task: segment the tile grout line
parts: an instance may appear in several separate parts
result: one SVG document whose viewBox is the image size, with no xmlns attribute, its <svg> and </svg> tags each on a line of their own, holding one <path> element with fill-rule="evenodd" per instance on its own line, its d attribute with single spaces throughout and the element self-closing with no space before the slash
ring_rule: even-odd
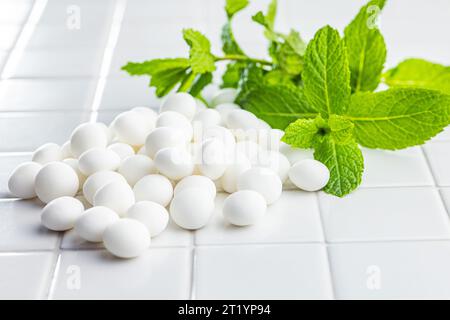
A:
<svg viewBox="0 0 450 320">
<path fill-rule="evenodd" d="M 18 63 L 33 33 L 35 28 L 43 13 L 47 5 L 48 0 L 35 0 L 24 24 L 12 48 L 9 53 L 5 63 L 1 72 L 0 80 L 9 79 L 12 75 L 15 70 Z"/>
<path fill-rule="evenodd" d="M 122 26 L 122 22 L 127 4 L 127 0 L 117 0 L 114 11 L 108 38 L 104 51 L 103 58 L 100 69 L 100 73 L 98 79 L 97 86 L 94 93 L 94 96 L 90 110 L 89 122 L 97 122 L 98 116 L 98 112 L 101 102 L 103 94 L 106 84 L 106 80 L 109 73 L 115 48 L 117 44 L 120 32 Z"/>
<path fill-rule="evenodd" d="M 53 292 L 55 287 L 60 265 L 61 249 L 61 245 L 64 232 L 59 232 L 58 237 L 55 249 L 53 251 L 53 262 L 52 267 L 48 275 L 47 276 L 47 284 L 44 299 L 49 300 L 50 300 L 53 295 Z"/>
<path fill-rule="evenodd" d="M 437 178 L 434 171 L 427 153 L 423 146 L 421 146 L 420 149 L 424 157 L 431 175 L 433 180 L 434 186 L 437 190 L 437 192 L 441 201 L 441 203 L 446 211 L 447 213 L 447 218 L 450 219 L 450 213 L 446 205 L 442 192 L 440 192 L 441 187 L 439 186 L 437 182 Z"/>
<path fill-rule="evenodd" d="M 195 300 L 195 295 L 196 291 L 195 284 L 195 280 L 197 260 L 197 253 L 196 236 L 196 232 L 195 230 L 192 234 L 192 242 L 191 251 L 192 249 L 191 256 L 191 264 L 190 283 L 189 300 Z"/>
<path fill-rule="evenodd" d="M 328 273 L 331 289 L 332 299 L 336 300 L 336 296 L 335 283 L 333 275 L 332 267 L 329 249 L 328 241 L 327 241 L 325 228 L 324 219 L 322 215 L 322 208 L 318 192 L 314 192 L 315 194 L 317 208 L 319 212 L 319 218 L 323 237 L 324 245 L 325 243 L 326 256 L 328 268 Z"/>
</svg>

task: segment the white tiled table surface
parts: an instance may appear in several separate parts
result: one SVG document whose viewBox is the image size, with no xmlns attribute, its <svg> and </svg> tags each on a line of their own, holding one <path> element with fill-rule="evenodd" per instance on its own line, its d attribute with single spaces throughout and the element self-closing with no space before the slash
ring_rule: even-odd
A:
<svg viewBox="0 0 450 320">
<path fill-rule="evenodd" d="M 35 299 L 134 298 L 214 299 L 223 298 L 304 298 L 308 299 L 389 298 L 450 298 L 450 133 L 449 129 L 424 146 L 395 152 L 364 149 L 366 170 L 361 188 L 346 198 L 339 199 L 320 193 L 285 191 L 281 199 L 269 209 L 266 217 L 260 224 L 247 228 L 238 228 L 227 225 L 221 217 L 222 194 L 217 199 L 216 211 L 209 225 L 196 232 L 188 232 L 171 224 L 164 234 L 154 239 L 152 246 L 143 256 L 133 260 L 119 260 L 111 257 L 101 246 L 83 242 L 72 230 L 63 235 L 44 230 L 39 223 L 40 202 L 12 199 L 5 184 L 10 171 L 19 163 L 30 159 L 30 152 L 44 142 L 65 142 L 74 126 L 90 119 L 108 121 L 121 110 L 138 105 L 154 106 L 158 103 L 148 85 L 148 79 L 129 77 L 119 69 L 126 61 L 183 55 L 187 50 L 179 31 L 185 27 L 196 27 L 211 37 L 213 50 L 220 50 L 218 31 L 225 18 L 222 10 L 223 0 L 166 0 L 161 2 L 138 0 L 0 0 L 0 264 L 0 299 L 25 298 Z M 434 35 L 449 28 L 450 3 L 445 0 L 432 0 L 424 10 L 422 1 L 395 0 L 389 2 L 382 19 L 382 27 L 389 50 L 388 66 L 392 66 L 407 56 L 417 56 L 450 64 L 450 43 Z M 280 0 L 278 27 L 284 31 L 291 27 L 299 29 L 305 38 L 310 39 L 316 29 L 327 23 L 342 29 L 365 1 L 359 0 L 332 1 Z M 248 22 L 250 14 L 267 6 L 266 1 L 252 1 L 250 9 L 235 18 L 236 36 L 248 53 L 263 57 L 262 33 L 259 27 Z M 66 23 L 75 10 L 80 12 L 80 29 L 71 30 Z"/>
</svg>

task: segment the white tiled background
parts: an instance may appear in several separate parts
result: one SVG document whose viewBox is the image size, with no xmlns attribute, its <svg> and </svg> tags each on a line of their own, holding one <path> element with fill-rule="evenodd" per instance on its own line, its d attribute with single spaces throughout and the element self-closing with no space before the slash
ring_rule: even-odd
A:
<svg viewBox="0 0 450 320">
<path fill-rule="evenodd" d="M 196 232 L 184 231 L 173 225 L 154 241 L 147 253 L 134 260 L 115 260 L 99 246 L 83 242 L 71 231 L 63 235 L 49 232 L 39 226 L 39 202 L 12 199 L 6 188 L 7 177 L 14 166 L 30 158 L 30 152 L 44 142 L 64 142 L 76 124 L 90 119 L 109 120 L 119 111 L 137 105 L 156 106 L 156 101 L 146 79 L 129 77 L 119 70 L 129 60 L 139 61 L 151 58 L 186 55 L 186 48 L 180 32 L 183 27 L 195 27 L 208 35 L 216 52 L 220 51 L 219 30 L 224 21 L 223 0 L 0 0 L 0 298 L 62 299 L 99 298 L 173 298 L 196 299 L 235 298 L 306 298 L 335 299 L 358 298 L 450 298 L 450 135 L 448 130 L 424 146 L 395 152 L 364 149 L 366 164 L 365 179 L 360 189 L 342 200 L 322 194 L 286 191 L 260 224 L 247 228 L 235 228 L 225 224 L 220 213 L 224 196 L 218 196 L 216 211 L 210 225 Z M 446 0 L 390 0 L 380 21 L 389 50 L 387 66 L 393 66 L 406 57 L 416 56 L 450 65 L 450 42 L 441 37 L 450 30 L 450 2 Z M 280 0 L 278 28 L 285 31 L 292 27 L 297 29 L 309 40 L 316 29 L 328 23 L 342 30 L 365 0 Z M 266 54 L 261 29 L 249 21 L 250 15 L 267 6 L 268 0 L 253 0 L 251 6 L 235 18 L 236 37 L 249 54 L 262 57 Z M 74 9 L 81 9 L 81 30 L 71 30 L 67 24 Z"/>
</svg>

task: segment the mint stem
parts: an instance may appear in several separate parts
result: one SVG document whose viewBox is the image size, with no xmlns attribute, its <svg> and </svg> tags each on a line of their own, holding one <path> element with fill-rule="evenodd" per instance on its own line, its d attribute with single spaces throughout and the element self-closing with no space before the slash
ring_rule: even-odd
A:
<svg viewBox="0 0 450 320">
<path fill-rule="evenodd" d="M 251 58 L 243 55 L 226 55 L 222 57 L 215 57 L 215 60 L 218 61 L 232 60 L 235 61 L 251 62 L 258 63 L 264 65 L 270 65 L 271 67 L 272 63 L 271 62 L 266 60 L 260 59 Z"/>
</svg>

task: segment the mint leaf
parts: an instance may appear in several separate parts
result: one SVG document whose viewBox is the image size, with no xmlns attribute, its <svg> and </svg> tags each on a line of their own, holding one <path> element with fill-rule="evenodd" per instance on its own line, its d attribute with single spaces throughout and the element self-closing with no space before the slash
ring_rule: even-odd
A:
<svg viewBox="0 0 450 320">
<path fill-rule="evenodd" d="M 284 71 L 280 69 L 273 69 L 265 74 L 264 79 L 265 83 L 273 85 L 277 85 L 296 86 L 293 77 Z"/>
<path fill-rule="evenodd" d="M 396 88 L 377 93 L 356 94 L 352 98 L 351 104 L 346 117 L 354 123 L 357 142 L 364 146 L 371 148 L 377 148 L 394 150 L 422 144 L 440 132 L 448 125 L 450 117 L 450 97 L 437 91 L 415 88 Z"/>
<path fill-rule="evenodd" d="M 305 90 L 305 95 L 311 105 L 323 115 L 327 116 L 331 114 L 343 114 L 348 106 L 351 92 L 350 87 L 350 77 L 346 49 L 343 41 L 340 37 L 338 32 L 329 26 L 326 26 L 318 31 L 312 41 L 308 44 L 305 55 L 305 61 L 304 70 L 302 74 Z"/>
<path fill-rule="evenodd" d="M 244 55 L 243 51 L 238 44 L 235 39 L 231 26 L 231 20 L 228 20 L 226 24 L 223 26 L 221 35 L 222 45 L 222 51 L 226 54 L 235 54 Z"/>
<path fill-rule="evenodd" d="M 277 63 L 281 69 L 291 76 L 299 75 L 303 69 L 303 57 L 306 47 L 298 32 L 292 30 L 286 38 L 284 43 L 281 44 L 275 54 Z"/>
<path fill-rule="evenodd" d="M 385 5 L 386 0 L 372 0 L 366 5 L 362 7 L 358 14 L 354 19 L 346 28 L 344 32 L 345 36 L 344 38 L 347 48 L 349 63 L 351 74 L 351 86 L 353 92 L 366 91 L 373 91 L 378 87 L 386 58 L 386 46 L 382 35 L 376 25 L 376 19 L 378 14 Z"/>
<path fill-rule="evenodd" d="M 302 148 L 309 148 L 313 147 L 313 142 L 315 137 L 319 130 L 316 124 L 316 119 L 299 119 L 289 124 L 287 128 L 285 129 L 285 133 L 281 140 L 286 143 L 293 147 Z"/>
<path fill-rule="evenodd" d="M 342 198 L 354 190 L 360 185 L 364 168 L 364 160 L 360 149 L 355 141 L 351 141 L 346 144 L 339 144 L 330 136 L 326 136 L 320 143 L 316 144 L 314 155 L 315 159 L 325 164 L 328 168 L 330 172 L 330 179 L 324 190 L 326 192 Z"/>
<path fill-rule="evenodd" d="M 190 66 L 188 59 L 180 58 L 176 58 L 172 59 L 159 59 L 151 60 L 139 63 L 130 62 L 121 68 L 126 71 L 131 75 L 147 75 L 151 77 L 150 86 L 156 87 L 156 95 L 159 97 L 163 96 L 170 92 L 175 86 L 185 78 L 187 70 Z"/>
<path fill-rule="evenodd" d="M 330 130 L 330 133 L 333 139 L 336 143 L 343 144 L 349 143 L 352 140 L 354 140 L 354 123 L 342 116 L 335 115 L 331 115 L 328 121 L 328 126 Z"/>
<path fill-rule="evenodd" d="M 199 96 L 201 92 L 205 87 L 211 83 L 212 83 L 213 77 L 212 73 L 208 72 L 209 73 L 205 73 L 198 75 L 195 81 L 192 85 L 189 91 L 190 94 L 195 97 Z"/>
<path fill-rule="evenodd" d="M 291 86 L 277 85 L 270 85 L 260 84 L 247 91 L 246 96 L 238 96 L 237 101 L 243 108 L 253 113 L 259 118 L 267 122 L 273 128 L 284 129 L 292 122 L 300 118 L 312 118 L 316 116 L 317 112 L 309 106 L 304 96 L 302 89 Z"/>
<path fill-rule="evenodd" d="M 243 51 L 238 44 L 235 38 L 233 33 L 231 23 L 232 25 L 232 18 L 236 13 L 245 8 L 249 4 L 249 0 L 227 0 L 226 3 L 225 8 L 227 15 L 227 21 L 222 29 L 221 36 L 222 44 L 222 49 L 225 54 L 235 54 L 244 55 Z"/>
<path fill-rule="evenodd" d="M 231 18 L 234 14 L 248 6 L 249 2 L 248 0 L 226 0 L 225 9 L 226 12 L 228 17 Z"/>
<path fill-rule="evenodd" d="M 310 148 L 330 137 L 338 144 L 346 144 L 354 140 L 353 137 L 353 130 L 354 126 L 352 122 L 341 116 L 332 115 L 329 119 L 324 119 L 319 115 L 314 119 L 299 119 L 291 123 L 285 130 L 285 134 L 281 140 L 294 147 L 301 148 Z"/>
<path fill-rule="evenodd" d="M 183 35 L 184 39 L 190 47 L 189 60 L 191 68 L 194 73 L 201 73 L 212 72 L 216 69 L 214 56 L 210 53 L 211 47 L 209 40 L 203 35 L 199 32 L 195 30 L 191 29 L 183 29 Z"/>
<path fill-rule="evenodd" d="M 390 86 L 405 86 L 403 87 L 411 86 L 442 91 L 444 93 L 450 94 L 450 67 L 445 66 L 420 59 L 408 59 L 399 64 L 398 66 L 386 72 L 384 76 L 384 81 Z"/>
<path fill-rule="evenodd" d="M 226 70 L 222 76 L 222 81 L 221 88 L 237 88 L 243 72 L 247 66 L 247 64 L 246 63 L 238 62 L 234 62 L 236 63 L 231 63 L 227 64 Z"/>
<path fill-rule="evenodd" d="M 269 25 L 263 12 L 262 11 L 258 11 L 255 15 L 252 16 L 252 20 L 257 23 L 267 28 L 269 27 Z"/>
</svg>

